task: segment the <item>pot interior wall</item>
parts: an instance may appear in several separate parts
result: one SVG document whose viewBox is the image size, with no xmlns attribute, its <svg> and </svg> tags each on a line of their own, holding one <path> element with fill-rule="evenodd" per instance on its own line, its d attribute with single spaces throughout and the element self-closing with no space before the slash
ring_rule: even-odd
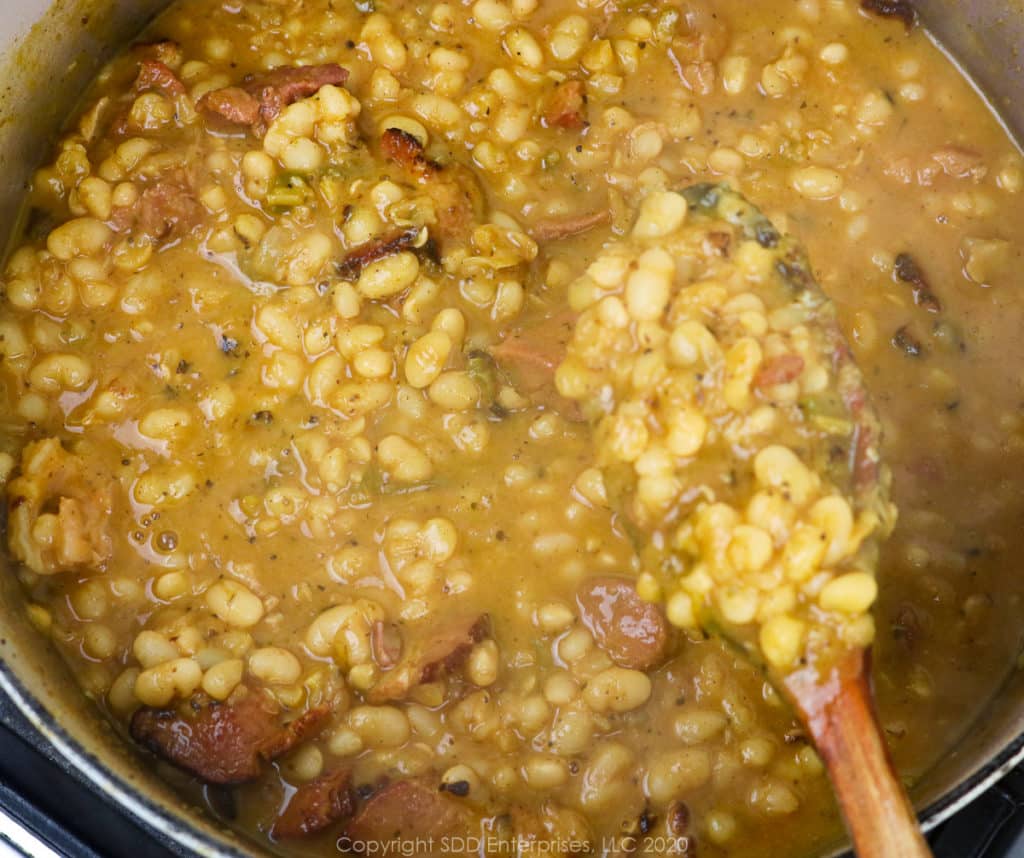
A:
<svg viewBox="0 0 1024 858">
<path fill-rule="evenodd" d="M 72 111 L 82 91 L 114 49 L 130 41 L 169 0 L 60 0 L 48 10 L 49 0 L 20 0 L 5 5 L 0 20 L 0 53 L 13 44 L 0 61 L 0 249 L 0 256 L 16 224 L 25 186 L 33 170 L 42 162 L 65 117 Z M 14 573 L 6 559 L 0 557 L 0 688 L 14 698 L 31 722 L 57 746 L 94 790 L 106 794 L 111 801 L 126 807 L 145 824 L 181 844 L 184 854 L 203 856 L 243 855 L 243 847 L 232 834 L 219 830 L 200 810 L 186 806 L 109 726 L 86 701 L 62 661 L 49 646 L 41 646 L 39 634 L 26 622 L 22 595 Z"/>
<path fill-rule="evenodd" d="M 0 17 L 0 47 L 14 45 L 0 65 L 0 231 L 6 238 L 13 230 L 25 184 L 84 87 L 114 46 L 125 44 L 165 5 L 167 0 L 60 0 L 47 11 L 47 0 L 22 0 Z M 183 844 L 193 855 L 238 854 L 239 844 L 195 810 L 181 803 L 89 707 L 61 662 L 25 621 L 15 576 L 0 566 L 0 686 L 18 698 L 34 723 L 74 761 L 95 786 Z M 1018 52 L 1024 43 L 1024 2 L 1020 0 L 919 0 L 918 7 L 930 29 L 978 82 L 1013 130 L 1024 131 L 1024 98 L 1014 96 L 1024 91 L 1024 61 Z M 932 806 L 931 816 L 936 819 L 955 809 L 966 788 L 958 784 L 992 778 L 1019 758 L 1024 716 L 1024 677 L 1017 671 L 961 742 L 915 789 L 918 807 Z"/>
<path fill-rule="evenodd" d="M 914 0 L 913 5 L 920 11 L 929 31 L 940 45 L 966 71 L 1002 118 L 1019 144 L 1024 138 L 1024 100 L 1020 97 L 1024 81 L 1024 0 Z"/>
</svg>

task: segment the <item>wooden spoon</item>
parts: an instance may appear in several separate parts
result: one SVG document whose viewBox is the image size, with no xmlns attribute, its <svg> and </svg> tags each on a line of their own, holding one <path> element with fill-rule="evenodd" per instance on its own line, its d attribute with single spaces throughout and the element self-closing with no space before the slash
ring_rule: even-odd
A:
<svg viewBox="0 0 1024 858">
<path fill-rule="evenodd" d="M 857 854 L 861 858 L 913 858 L 932 855 L 918 826 L 915 813 L 893 768 L 874 711 L 869 679 L 870 659 L 869 649 L 851 651 L 845 659 L 835 665 L 825 679 L 812 670 L 791 674 L 784 682 L 788 697 L 809 731 L 825 763 Z"/>
<path fill-rule="evenodd" d="M 647 196 L 629 238 L 608 248 L 570 289 L 570 302 L 580 315 L 555 379 L 560 395 L 577 401 L 596 427 L 596 443 L 610 501 L 638 546 L 645 571 L 636 584 L 644 598 L 663 599 L 672 622 L 724 636 L 761 664 L 798 713 L 824 759 L 856 849 L 860 858 L 906 858 L 930 855 L 906 795 L 893 770 L 873 709 L 869 678 L 869 649 L 874 630 L 869 610 L 877 592 L 874 576 L 880 542 L 890 533 L 896 514 L 889 500 L 889 475 L 879 456 L 879 424 L 830 302 L 813 278 L 804 251 L 740 195 L 718 184 Z"/>
</svg>

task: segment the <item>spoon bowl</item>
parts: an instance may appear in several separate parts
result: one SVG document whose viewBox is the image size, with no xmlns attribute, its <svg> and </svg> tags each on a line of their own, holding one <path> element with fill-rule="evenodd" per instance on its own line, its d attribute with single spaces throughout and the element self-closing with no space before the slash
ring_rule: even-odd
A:
<svg viewBox="0 0 1024 858">
<path fill-rule="evenodd" d="M 643 570 L 636 587 L 645 600 L 662 601 L 674 626 L 721 635 L 760 665 L 797 711 L 825 760 L 856 848 L 862 858 L 899 858 L 929 854 L 904 791 L 892 769 L 872 707 L 869 674 L 878 551 L 897 515 L 889 497 L 890 475 L 880 456 L 880 424 L 829 298 L 816 283 L 804 250 L 740 194 L 724 185 L 698 185 L 679 192 L 648 194 L 629 236 L 606 250 L 570 288 L 570 304 L 579 315 L 555 379 L 559 395 L 576 402 L 595 427 L 597 455 L 610 499 L 638 547 Z"/>
</svg>

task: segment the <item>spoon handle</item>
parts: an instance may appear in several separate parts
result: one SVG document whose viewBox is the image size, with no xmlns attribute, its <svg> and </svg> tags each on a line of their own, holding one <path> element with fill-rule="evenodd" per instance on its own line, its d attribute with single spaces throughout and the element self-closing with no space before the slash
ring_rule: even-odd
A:
<svg viewBox="0 0 1024 858">
<path fill-rule="evenodd" d="M 866 652 L 856 652 L 843 662 L 825 684 L 797 674 L 787 680 L 787 687 L 801 711 L 828 770 L 858 858 L 929 858 L 932 854 L 919 828 L 915 813 L 893 768 L 874 712 L 869 684 L 869 658 Z"/>
</svg>

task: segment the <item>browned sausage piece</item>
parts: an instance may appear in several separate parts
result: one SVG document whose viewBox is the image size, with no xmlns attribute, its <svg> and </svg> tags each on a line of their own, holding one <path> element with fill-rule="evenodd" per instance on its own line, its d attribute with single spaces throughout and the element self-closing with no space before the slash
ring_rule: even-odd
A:
<svg viewBox="0 0 1024 858">
<path fill-rule="evenodd" d="M 198 694 L 183 707 L 170 709 L 140 708 L 133 717 L 130 726 L 131 737 L 154 753 L 208 783 L 227 785 L 243 783 L 259 778 L 263 762 L 280 756 L 320 728 L 331 710 L 326 706 L 311 710 L 289 724 L 282 724 L 280 705 L 262 691 L 250 689 L 247 695 L 232 703 L 218 703 Z"/>
<path fill-rule="evenodd" d="M 320 730 L 331 713 L 331 707 L 326 704 L 308 710 L 298 717 L 279 728 L 260 748 L 260 755 L 267 760 L 272 760 L 288 752 L 304 740 L 316 734 Z"/>
<path fill-rule="evenodd" d="M 293 793 L 272 827 L 271 835 L 277 839 L 307 836 L 324 830 L 333 824 L 352 815 L 355 810 L 351 786 L 351 772 L 348 768 L 329 771 L 312 781 L 301 786 Z"/>
<path fill-rule="evenodd" d="M 587 123 L 585 113 L 586 103 L 585 86 L 583 82 L 578 80 L 567 80 L 557 85 L 547 103 L 542 117 L 545 127 L 556 127 L 568 129 L 582 129 Z"/>
<path fill-rule="evenodd" d="M 338 840 L 340 846 L 358 853 L 374 849 L 377 854 L 384 854 L 383 845 L 393 840 L 407 842 L 433 840 L 436 852 L 440 855 L 442 839 L 469 837 L 473 832 L 473 816 L 468 809 L 430 784 L 417 781 L 405 780 L 388 783 L 367 801 L 347 826 L 343 837 Z M 453 848 L 445 854 L 469 854 Z"/>
<path fill-rule="evenodd" d="M 484 195 L 479 183 L 470 170 L 457 164 L 443 167 L 426 157 L 422 143 L 414 136 L 400 129 L 387 128 L 381 138 L 381 148 L 383 156 L 398 165 L 410 175 L 420 181 L 433 204 L 432 234 L 445 249 L 452 243 L 465 244 L 469 239 L 471 228 L 479 221 L 484 205 Z"/>
<path fill-rule="evenodd" d="M 608 576 L 589 579 L 584 582 L 577 593 L 577 600 L 583 621 L 593 635 L 598 645 L 619 665 L 638 670 L 647 670 L 658 664 L 665 656 L 669 641 L 667 621 L 659 607 L 641 599 L 631 581 L 621 578 Z"/>
<path fill-rule="evenodd" d="M 182 64 L 183 54 L 180 44 L 168 39 L 156 41 L 143 43 L 137 43 L 131 47 L 131 54 L 140 61 L 149 60 L 156 60 L 172 68 L 177 68 Z"/>
<path fill-rule="evenodd" d="M 200 98 L 197 107 L 208 114 L 216 115 L 230 124 L 244 126 L 254 126 L 260 121 L 260 100 L 240 87 L 231 86 L 209 92 Z"/>
<path fill-rule="evenodd" d="M 247 77 L 241 87 L 260 102 L 259 119 L 255 126 L 258 132 L 269 126 L 285 107 L 303 98 L 313 95 L 326 85 L 344 85 L 349 75 L 347 70 L 335 64 L 304 67 L 284 67 L 259 75 Z"/>
<path fill-rule="evenodd" d="M 303 98 L 313 95 L 326 85 L 343 85 L 348 78 L 349 71 L 335 64 L 299 67 L 281 67 L 265 73 L 246 77 L 239 86 L 229 87 L 207 93 L 197 103 L 197 108 L 207 114 L 217 116 L 230 124 L 251 126 L 258 132 L 264 131 L 285 107 Z"/>
<path fill-rule="evenodd" d="M 395 254 L 413 245 L 420 234 L 420 230 L 416 228 L 411 228 L 404 231 L 373 239 L 352 249 L 338 265 L 338 272 L 341 277 L 348 280 L 357 279 L 363 268 L 378 260 Z"/>
<path fill-rule="evenodd" d="M 134 85 L 135 92 L 141 93 L 150 90 L 156 90 L 167 96 L 173 97 L 185 94 L 186 88 L 177 76 L 164 62 L 153 59 L 147 59 L 140 63 L 139 72 Z"/>
<path fill-rule="evenodd" d="M 375 704 L 402 699 L 414 686 L 435 681 L 462 667 L 474 646 L 490 634 L 490 622 L 487 614 L 469 617 L 453 618 L 439 625 L 429 624 L 421 638 L 406 645 L 407 654 L 393 670 L 386 672 L 381 680 L 367 694 L 368 701 Z"/>
<path fill-rule="evenodd" d="M 324 65 L 293 67 L 281 67 L 259 75 L 248 77 L 243 81 L 243 88 L 259 97 L 264 105 L 274 102 L 277 106 L 277 111 L 267 121 L 273 118 L 285 107 L 303 98 L 313 95 L 326 85 L 342 86 L 350 76 L 348 70 L 336 64 L 322 64 Z"/>
<path fill-rule="evenodd" d="M 394 161 L 412 173 L 422 178 L 428 177 L 439 171 L 440 167 L 425 156 L 422 143 L 413 135 L 403 130 L 396 128 L 389 128 L 384 131 L 381 140 L 382 153 L 389 159 Z"/>
</svg>

